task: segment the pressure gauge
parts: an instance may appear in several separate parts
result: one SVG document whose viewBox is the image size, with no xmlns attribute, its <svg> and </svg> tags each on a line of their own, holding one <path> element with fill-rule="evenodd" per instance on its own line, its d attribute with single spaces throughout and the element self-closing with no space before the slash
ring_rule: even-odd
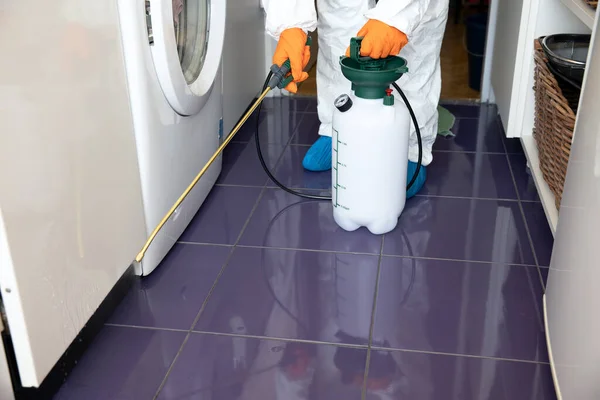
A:
<svg viewBox="0 0 600 400">
<path fill-rule="evenodd" d="M 334 102 L 335 107 L 341 112 L 345 112 L 349 110 L 352 106 L 352 101 L 348 95 L 347 94 L 343 94 L 338 97 Z"/>
</svg>

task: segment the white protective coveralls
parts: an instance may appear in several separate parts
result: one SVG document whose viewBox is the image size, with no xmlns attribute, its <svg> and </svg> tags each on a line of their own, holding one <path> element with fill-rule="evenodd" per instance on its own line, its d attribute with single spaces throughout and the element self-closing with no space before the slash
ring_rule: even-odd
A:
<svg viewBox="0 0 600 400">
<path fill-rule="evenodd" d="M 318 113 L 321 124 L 319 135 L 332 136 L 331 125 L 335 98 L 341 94 L 350 92 L 351 84 L 342 74 L 338 59 L 344 54 L 351 40 L 369 19 L 378 20 L 398 29 L 407 35 L 408 43 L 399 54 L 407 60 L 409 71 L 397 83 L 405 93 L 414 111 L 420 126 L 423 143 L 423 165 L 428 165 L 432 160 L 431 150 L 436 137 L 438 116 L 437 109 L 441 88 L 440 53 L 448 12 L 449 0 L 379 0 L 376 5 L 374 0 L 316 0 L 316 10 L 314 0 L 262 0 L 266 13 L 266 32 L 278 41 L 280 33 L 289 28 L 300 28 L 308 32 L 318 27 L 319 47 L 317 70 Z M 412 127 L 409 148 L 409 161 L 418 162 L 418 149 L 415 131 Z M 398 102 L 403 100 L 396 94 Z M 319 16 L 317 20 L 317 8 Z"/>
</svg>

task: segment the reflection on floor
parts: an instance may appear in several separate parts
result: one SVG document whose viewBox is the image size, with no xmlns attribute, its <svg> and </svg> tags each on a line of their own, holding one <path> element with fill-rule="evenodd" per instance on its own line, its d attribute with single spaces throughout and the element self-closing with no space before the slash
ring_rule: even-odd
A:
<svg viewBox="0 0 600 400">
<path fill-rule="evenodd" d="M 468 86 L 468 55 L 464 43 L 465 25 L 461 23 L 455 25 L 452 19 L 448 21 L 444 38 L 441 54 L 442 87 L 441 96 L 442 99 L 463 100 L 478 100 L 481 94 Z M 309 78 L 299 86 L 299 94 L 305 96 L 316 96 L 317 92 L 316 81 L 316 65 L 309 70 Z"/>
<path fill-rule="evenodd" d="M 374 236 L 365 231 L 343 232 L 333 223 L 331 203 L 303 201 L 273 187 L 261 169 L 255 153 L 252 125 L 235 139 L 225 154 L 223 174 L 206 203 L 160 267 L 130 292 L 55 398 L 63 400 L 99 399 L 328 400 L 386 399 L 393 400 L 555 400 L 547 354 L 541 310 L 541 298 L 553 241 L 518 142 L 504 140 L 494 107 L 446 105 L 458 118 L 454 138 L 439 138 L 435 145 L 434 161 L 429 168 L 429 180 L 421 195 L 409 200 L 396 230 L 384 236 Z M 314 98 L 270 99 L 260 125 L 266 159 L 280 180 L 290 186 L 318 192 L 329 191 L 330 173 L 304 173 L 300 163 L 308 144 L 313 142 L 318 124 Z"/>
</svg>

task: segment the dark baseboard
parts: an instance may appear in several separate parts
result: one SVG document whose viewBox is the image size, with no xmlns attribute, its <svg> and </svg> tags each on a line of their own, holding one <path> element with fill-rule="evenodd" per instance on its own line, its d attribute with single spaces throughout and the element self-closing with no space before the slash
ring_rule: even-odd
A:
<svg viewBox="0 0 600 400">
<path fill-rule="evenodd" d="M 117 282 L 108 295 L 55 365 L 42 383 L 39 388 L 25 388 L 21 385 L 13 344 L 9 333 L 3 332 L 2 338 L 11 375 L 11 379 L 16 400 L 50 400 L 60 388 L 85 351 L 100 331 L 105 323 L 128 292 L 133 282 L 137 278 L 134 273 L 133 265 L 131 265 Z"/>
</svg>

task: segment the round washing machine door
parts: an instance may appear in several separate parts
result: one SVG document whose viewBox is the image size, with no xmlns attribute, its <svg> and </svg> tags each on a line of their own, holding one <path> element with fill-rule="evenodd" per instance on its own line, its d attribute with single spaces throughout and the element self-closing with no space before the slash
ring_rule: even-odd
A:
<svg viewBox="0 0 600 400">
<path fill-rule="evenodd" d="M 179 114 L 184 116 L 193 115 L 200 111 L 210 95 L 221 61 L 225 30 L 226 0 L 146 0 L 146 10 L 152 55 L 157 75 L 164 94 L 171 107 Z"/>
</svg>

